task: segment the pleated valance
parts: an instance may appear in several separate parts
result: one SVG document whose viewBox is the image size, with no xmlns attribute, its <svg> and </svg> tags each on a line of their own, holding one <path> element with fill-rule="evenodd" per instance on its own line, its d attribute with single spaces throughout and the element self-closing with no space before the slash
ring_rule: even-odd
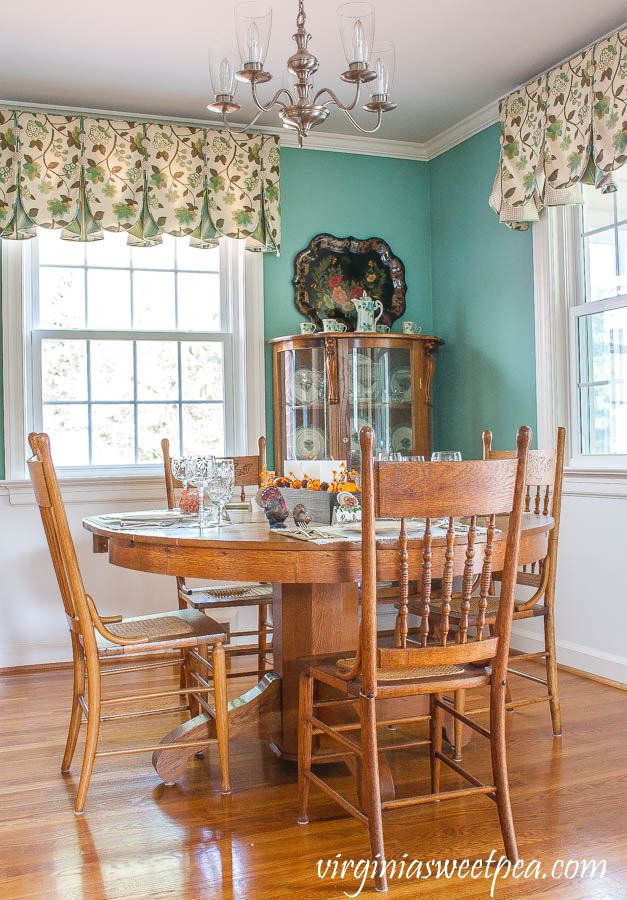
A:
<svg viewBox="0 0 627 900">
<path fill-rule="evenodd" d="M 130 245 L 147 247 L 161 242 L 162 232 L 178 237 L 189 236 L 193 247 L 213 247 L 221 236 L 247 240 L 248 248 L 278 252 L 280 245 L 280 165 L 279 138 L 274 135 L 232 132 L 175 124 L 162 124 L 0 109 L 0 238 L 21 240 L 35 236 L 36 226 L 63 229 L 62 238 L 89 242 L 103 238 L 103 231 L 127 231 Z"/>
<path fill-rule="evenodd" d="M 524 230 L 535 220 L 543 207 L 582 203 L 581 183 L 592 184 L 605 193 L 617 190 L 611 175 L 627 161 L 627 27 L 598 42 L 507 96 L 500 103 L 501 148 L 499 166 L 489 203 L 502 222 L 513 228 Z"/>
</svg>

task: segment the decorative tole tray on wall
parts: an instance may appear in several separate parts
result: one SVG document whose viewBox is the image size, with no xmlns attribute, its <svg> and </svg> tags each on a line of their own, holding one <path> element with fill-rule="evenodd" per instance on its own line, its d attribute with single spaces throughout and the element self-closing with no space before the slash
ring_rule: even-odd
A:
<svg viewBox="0 0 627 900">
<path fill-rule="evenodd" d="M 296 256 L 294 270 L 295 302 L 298 309 L 321 329 L 323 318 L 332 318 L 345 323 L 349 331 L 356 329 L 357 313 L 350 299 L 361 296 L 364 291 L 372 298 L 381 300 L 383 313 L 378 323 L 390 325 L 404 313 L 406 288 L 404 264 L 393 253 L 386 241 L 375 237 L 359 240 L 352 237 L 338 238 L 328 234 L 319 234 Z"/>
</svg>

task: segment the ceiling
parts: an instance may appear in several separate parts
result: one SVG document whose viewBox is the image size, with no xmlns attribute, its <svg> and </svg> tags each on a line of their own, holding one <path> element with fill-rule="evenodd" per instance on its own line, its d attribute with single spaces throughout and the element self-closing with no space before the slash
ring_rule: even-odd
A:
<svg viewBox="0 0 627 900">
<path fill-rule="evenodd" d="M 111 0 L 105 5 L 91 6 L 83 0 L 33 0 L 29 3 L 4 4 L 0 45 L 0 100 L 129 112 L 149 116 L 169 115 L 193 119 L 210 118 L 205 106 L 211 98 L 207 59 L 208 44 L 232 43 L 234 0 L 178 0 L 174 4 L 160 0 Z M 373 0 L 376 11 L 376 38 L 396 42 L 397 66 L 393 96 L 399 108 L 386 116 L 377 138 L 424 142 L 625 21 L 625 0 L 530 0 L 518 5 L 502 0 L 452 0 L 415 2 L 411 0 Z M 337 76 L 346 67 L 337 26 L 337 0 L 306 0 L 307 26 L 313 37 L 309 47 L 321 59 L 316 84 L 331 87 L 347 100 L 352 89 Z M 296 0 L 267 0 L 273 8 L 273 28 L 266 68 L 275 74 L 275 80 L 259 89 L 264 100 L 281 84 L 285 61 L 295 47 L 290 37 L 295 29 Z M 326 132 L 352 134 L 354 130 L 342 114 L 334 111 L 323 127 Z M 254 109 L 247 101 L 247 86 L 240 86 L 237 98 L 244 108 L 235 118 L 239 122 Z M 267 113 L 259 124 L 278 125 L 277 116 Z M 370 115 L 362 111 L 360 121 L 367 125 Z"/>
</svg>

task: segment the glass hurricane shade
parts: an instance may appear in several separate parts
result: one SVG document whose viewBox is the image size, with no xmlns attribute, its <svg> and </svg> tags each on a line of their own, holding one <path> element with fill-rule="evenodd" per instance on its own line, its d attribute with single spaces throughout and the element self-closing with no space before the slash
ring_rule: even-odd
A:
<svg viewBox="0 0 627 900">
<path fill-rule="evenodd" d="M 340 32 L 345 55 L 348 63 L 368 63 L 374 36 L 375 16 L 372 4 L 365 2 L 348 2 L 339 7 Z"/>
<path fill-rule="evenodd" d="M 242 64 L 252 63 L 262 66 L 265 60 L 269 44 L 272 24 L 272 11 L 270 7 L 257 2 L 241 2 L 235 8 L 235 24 L 237 41 Z"/>
<path fill-rule="evenodd" d="M 209 53 L 209 65 L 212 87 L 214 95 L 226 95 L 232 97 L 235 95 L 238 83 L 235 78 L 235 74 L 239 67 L 238 62 L 234 54 L 225 54 L 217 50 Z"/>
<path fill-rule="evenodd" d="M 394 45 L 390 42 L 377 42 L 373 44 L 372 51 L 370 55 L 370 68 L 376 72 L 376 78 L 368 83 L 369 90 L 372 97 L 383 95 L 388 96 L 391 92 L 394 77 L 395 67 L 395 52 Z"/>
</svg>

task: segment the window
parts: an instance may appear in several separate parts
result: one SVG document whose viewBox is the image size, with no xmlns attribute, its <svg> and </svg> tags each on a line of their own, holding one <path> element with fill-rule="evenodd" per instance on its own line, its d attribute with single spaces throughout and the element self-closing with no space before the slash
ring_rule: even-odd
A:
<svg viewBox="0 0 627 900">
<path fill-rule="evenodd" d="M 8 478 L 24 477 L 23 461 L 28 454 L 23 435 L 31 429 L 50 433 L 55 463 L 65 476 L 144 474 L 158 473 L 161 459 L 161 439 L 168 436 L 175 453 L 209 452 L 219 455 L 246 453 L 263 431 L 263 343 L 263 321 L 260 254 L 245 253 L 242 242 L 223 239 L 216 250 L 191 249 L 187 240 L 163 235 L 163 244 L 150 248 L 129 248 L 125 234 L 106 233 L 103 241 L 85 243 L 62 241 L 59 232 L 40 229 L 36 239 L 24 243 L 3 242 L 3 291 L 8 293 L 10 309 L 4 319 L 4 350 L 10 357 L 7 388 L 24 388 L 12 391 L 5 415 Z"/>
<path fill-rule="evenodd" d="M 584 204 L 579 212 L 580 238 L 579 287 L 570 310 L 571 412 L 573 429 L 572 454 L 586 457 L 627 455 L 627 166 L 616 172 L 618 191 L 606 195 L 591 186 L 583 186 Z"/>
</svg>

